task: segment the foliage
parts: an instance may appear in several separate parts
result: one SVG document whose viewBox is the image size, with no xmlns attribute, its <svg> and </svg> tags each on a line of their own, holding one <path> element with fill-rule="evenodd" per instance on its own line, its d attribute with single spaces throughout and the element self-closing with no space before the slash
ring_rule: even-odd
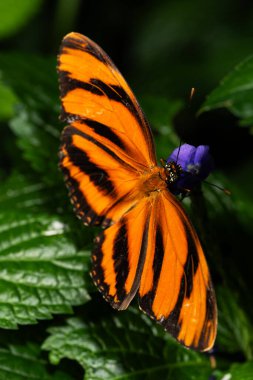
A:
<svg viewBox="0 0 253 380">
<path fill-rule="evenodd" d="M 10 345 L 6 348 L 0 348 L 0 379 L 3 380 L 7 379 L 14 380 L 30 379 L 39 380 L 71 380 L 71 377 L 61 371 L 55 370 L 52 374 L 52 370 L 50 371 L 48 367 L 47 361 L 43 359 L 40 351 L 40 347 L 34 344 L 21 345 L 23 346 L 15 345 L 16 346 Z"/>
<path fill-rule="evenodd" d="M 201 194 L 185 199 L 184 203 L 204 244 L 217 296 L 219 315 L 219 323 L 217 341 L 212 356 L 187 350 L 179 345 L 158 326 L 139 311 L 134 302 L 128 311 L 120 313 L 112 310 L 97 293 L 89 277 L 91 244 L 96 231 L 83 227 L 73 214 L 58 166 L 58 150 L 60 134 L 63 126 L 58 119 L 60 109 L 56 71 L 56 55 L 55 38 L 45 40 L 30 30 L 38 30 L 35 24 L 42 25 L 43 36 L 47 29 L 48 13 L 55 11 L 52 5 L 43 5 L 42 1 L 17 1 L 10 12 L 11 3 L 0 1 L 0 36 L 4 50 L 0 55 L 0 263 L 0 379 L 84 379 L 89 380 L 108 379 L 173 379 L 177 380 L 210 379 L 253 380 L 253 326 L 252 271 L 253 259 L 249 248 L 253 243 L 252 223 L 253 211 L 251 182 L 253 158 L 250 148 L 253 113 L 252 91 L 253 73 L 252 57 L 245 59 L 246 53 L 252 54 L 252 46 L 239 36 L 227 21 L 223 24 L 229 4 L 236 11 L 236 3 L 206 1 L 205 7 L 210 8 L 213 3 L 213 14 L 199 19 L 200 0 L 194 0 L 195 8 L 186 1 L 160 1 L 144 9 L 134 8 L 141 19 L 145 16 L 145 22 L 140 22 L 134 29 L 133 53 L 136 60 L 135 79 L 130 59 L 129 70 L 133 88 L 137 84 L 141 103 L 151 123 L 156 142 L 158 158 L 166 158 L 172 149 L 179 144 L 182 128 L 187 129 L 187 134 L 194 143 L 205 133 L 204 144 L 215 135 L 217 116 L 220 136 L 212 145 L 214 156 L 217 160 L 217 170 L 207 181 L 231 190 L 231 197 L 211 185 L 204 184 Z M 63 32 L 65 24 L 83 33 L 73 12 L 85 15 L 84 5 L 75 0 L 73 7 L 61 0 L 57 4 L 55 37 Z M 199 92 L 190 104 L 184 100 L 187 87 L 197 74 L 205 89 L 209 89 L 229 71 L 229 62 L 243 61 L 233 68 L 221 83 L 215 87 L 205 101 Z M 210 26 L 217 18 L 217 33 L 227 29 L 220 39 L 206 34 L 203 26 Z M 225 147 L 232 146 L 231 136 L 235 136 L 236 148 L 227 160 Z M 100 21 L 119 22 L 114 13 L 107 20 L 102 4 Z M 50 56 L 41 55 L 43 40 L 50 48 Z M 121 3 L 118 8 L 137 20 L 136 16 Z M 194 53 L 187 63 L 182 58 L 193 48 Z M 108 30 L 108 38 L 102 33 L 99 41 L 108 39 L 116 31 Z M 167 52 L 174 52 L 174 70 Z M 69 9 L 68 21 L 64 24 L 64 9 Z M 123 25 L 122 34 L 127 29 L 125 17 L 121 17 Z M 195 47 L 204 48 L 200 60 Z M 246 19 L 242 35 L 247 35 L 248 25 Z M 97 23 L 89 36 L 95 39 Z M 93 28 L 94 15 L 86 22 Z M 87 11 L 90 16 L 94 5 L 90 4 Z M 196 110 L 199 117 L 191 116 Z M 190 31 L 185 32 L 186 23 Z M 182 77 L 177 75 L 181 69 Z"/>
<path fill-rule="evenodd" d="M 41 4 L 41 0 L 11 0 L 7 2 L 5 1 L 0 1 L 0 12 L 1 16 L 0 31 L 0 38 L 6 37 L 14 33 L 20 29 L 34 14 L 39 9 Z"/>
<path fill-rule="evenodd" d="M 41 183 L 27 183 L 24 179 L 14 175 L 1 187 L 0 212 L 0 233 L 1 239 L 0 248 L 1 252 L 0 289 L 0 327 L 5 328 L 16 328 L 18 324 L 32 324 L 39 319 L 50 319 L 53 313 L 69 313 L 72 305 L 82 304 L 89 299 L 83 278 L 83 272 L 87 267 L 87 251 L 77 251 L 69 235 L 68 228 L 57 214 L 43 210 L 49 195 L 44 193 L 54 189 L 45 188 Z"/>
<path fill-rule="evenodd" d="M 77 360 L 85 370 L 85 379 L 97 380 L 102 379 L 117 379 L 121 378 L 132 379 L 170 379 L 205 379 L 212 373 L 208 358 L 191 351 L 187 351 L 175 342 L 167 341 L 154 330 L 145 316 L 139 317 L 134 310 L 130 309 L 124 316 L 111 315 L 107 318 L 94 322 L 90 320 L 69 319 L 65 326 L 55 327 L 50 329 L 51 336 L 45 341 L 43 348 L 49 350 L 51 363 L 57 363 L 64 357 Z"/>
<path fill-rule="evenodd" d="M 201 109 L 203 113 L 203 111 L 207 111 L 212 110 L 218 108 L 227 108 L 239 118 L 242 119 L 243 125 L 248 125 L 252 123 L 253 119 L 252 111 L 253 93 L 253 83 L 252 79 L 253 65 L 253 57 L 249 57 L 248 59 L 239 65 L 222 81 L 220 86 L 213 91 L 207 98 Z"/>
</svg>

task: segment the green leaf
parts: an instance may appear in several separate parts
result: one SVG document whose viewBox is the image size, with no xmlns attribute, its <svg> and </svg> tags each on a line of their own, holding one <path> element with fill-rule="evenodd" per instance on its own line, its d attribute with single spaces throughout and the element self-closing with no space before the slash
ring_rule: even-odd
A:
<svg viewBox="0 0 253 380">
<path fill-rule="evenodd" d="M 51 124 L 47 124 L 40 116 L 37 112 L 31 112 L 26 108 L 20 108 L 18 115 L 10 121 L 10 125 L 11 129 L 18 138 L 16 143 L 23 152 L 23 156 L 25 160 L 29 161 L 33 169 L 37 172 L 42 174 L 44 180 L 51 183 L 55 183 L 55 180 L 61 176 L 58 169 L 58 147 L 60 143 L 60 135 Z"/>
<path fill-rule="evenodd" d="M 11 345 L 6 348 L 0 347 L 0 380 L 22 380 L 26 379 L 37 380 L 68 380 L 72 379 L 65 373 L 60 371 L 52 371 L 52 368 L 48 368 L 49 366 L 47 362 L 42 358 L 40 353 L 40 349 L 37 345 L 31 344 L 26 345 L 18 346 Z"/>
<path fill-rule="evenodd" d="M 7 120 L 14 116 L 14 108 L 18 101 L 17 97 L 16 96 L 12 90 L 7 86 L 0 82 L 0 120 Z"/>
<path fill-rule="evenodd" d="M 218 371 L 215 371 L 215 378 L 218 380 L 252 380 L 253 378 L 253 361 L 249 361 L 245 363 L 235 363 L 231 365 L 229 369 L 225 372 Z"/>
<path fill-rule="evenodd" d="M 6 1 L 0 1 L 0 38 L 4 38 L 9 36 L 17 32 L 20 28 L 24 26 L 31 17 L 37 12 L 40 7 L 42 0 L 10 0 Z"/>
<path fill-rule="evenodd" d="M 67 325 L 60 327 L 54 327 L 49 329 L 51 336 L 43 343 L 43 348 L 50 351 L 50 361 L 56 365 L 63 357 L 78 361 L 85 370 L 84 380 L 119 379 L 169 379 L 180 380 L 207 379 L 211 372 L 209 361 L 204 355 L 187 350 L 168 337 L 167 333 L 154 334 L 147 318 L 137 310 L 131 309 L 122 313 L 115 313 L 107 319 L 103 315 L 103 320 L 92 322 L 91 318 L 83 320 L 74 318 L 68 320 Z M 95 306 L 87 304 L 90 310 Z"/>
<path fill-rule="evenodd" d="M 51 187 L 41 182 L 36 181 L 32 181 L 26 178 L 22 175 L 18 173 L 13 173 L 6 182 L 1 183 L 0 202 L 0 212 L 13 212 L 13 205 L 18 212 L 23 211 L 37 213 L 43 212 L 44 213 L 48 210 L 55 210 L 57 206 L 58 197 L 62 197 L 62 194 L 58 194 L 53 186 Z"/>
<path fill-rule="evenodd" d="M 58 89 L 56 73 L 56 59 L 43 58 L 32 55 L 25 55 L 10 53 L 0 55 L 0 64 L 3 80 L 18 98 L 18 106 L 9 124 L 11 129 L 17 137 L 17 143 L 23 152 L 23 157 L 29 162 L 33 169 L 41 175 L 44 181 L 54 183 L 57 177 L 60 178 L 60 174 L 58 170 L 58 152 L 60 141 L 60 131 L 62 127 L 57 119 L 60 111 L 60 102 L 58 96 Z"/>
<path fill-rule="evenodd" d="M 249 320 L 249 319 L 245 312 L 240 305 L 234 294 L 227 288 L 221 288 L 221 287 L 217 289 L 219 312 L 218 337 L 217 341 L 220 348 L 226 351 L 231 353 L 242 352 L 247 359 L 249 360 L 253 358 L 253 327 Z"/>
<path fill-rule="evenodd" d="M 45 58 L 38 55 L 12 52 L 0 54 L 0 69 L 3 81 L 9 85 L 18 96 L 21 102 L 26 105 L 29 109 L 38 110 L 41 112 L 50 111 L 51 115 L 45 115 L 49 118 L 58 111 L 60 107 L 59 103 L 58 84 L 56 70 L 56 57 L 49 57 Z"/>
<path fill-rule="evenodd" d="M 243 204 L 241 195 L 235 189 L 232 182 L 217 172 L 209 178 L 209 182 L 232 191 L 230 196 L 225 194 L 220 190 L 207 184 L 202 185 L 203 193 L 192 194 L 191 217 L 204 246 L 205 252 L 213 279 L 218 301 L 218 325 L 217 346 L 224 352 L 242 355 L 248 359 L 252 359 L 253 349 L 253 326 L 251 322 L 253 301 L 252 294 L 249 290 L 251 286 L 251 277 L 253 260 L 248 254 L 248 247 L 253 245 L 252 222 L 252 208 L 247 204 Z"/>
<path fill-rule="evenodd" d="M 236 116 L 243 120 L 243 125 L 253 121 L 253 57 L 251 56 L 240 64 L 224 78 L 220 85 L 209 95 L 199 111 L 204 112 L 219 108 L 225 108 L 232 112 Z"/>
<path fill-rule="evenodd" d="M 251 362 L 241 363 L 232 364 L 231 369 L 229 372 L 231 375 L 231 380 L 252 380 L 253 378 L 253 361 L 249 361 Z"/>
<path fill-rule="evenodd" d="M 88 272 L 89 252 L 77 250 L 72 239 L 69 229 L 60 216 L 52 212 L 47 212 L 48 200 L 49 196 L 53 197 L 53 190 L 39 183 L 27 184 L 24 179 L 15 176 L 2 187 L 0 194 L 0 285 L 0 326 L 4 328 L 16 328 L 18 324 L 29 324 L 34 323 L 39 319 L 50 319 L 53 313 L 70 313 L 72 305 L 80 305 L 89 299 L 86 289 L 84 274 Z"/>
</svg>

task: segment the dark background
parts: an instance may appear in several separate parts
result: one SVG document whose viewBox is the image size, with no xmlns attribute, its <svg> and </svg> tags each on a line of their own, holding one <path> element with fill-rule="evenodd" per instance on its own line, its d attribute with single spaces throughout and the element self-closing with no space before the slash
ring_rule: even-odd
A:
<svg viewBox="0 0 253 380">
<path fill-rule="evenodd" d="M 225 169 L 229 175 L 236 176 L 238 182 L 242 181 L 246 191 L 251 194 L 252 175 L 241 176 L 241 172 L 252 166 L 252 137 L 247 128 L 237 128 L 238 120 L 223 110 L 196 118 L 195 113 L 207 95 L 234 66 L 252 53 L 253 37 L 253 5 L 252 1 L 218 0 L 168 1 L 99 1 L 34 1 L 34 10 L 19 25 L 1 38 L 0 48 L 5 51 L 16 50 L 56 56 L 62 37 L 70 31 L 80 32 L 94 40 L 108 53 L 130 84 L 141 103 L 143 98 L 149 95 L 183 100 L 185 105 L 175 117 L 173 123 L 183 141 L 195 144 L 206 143 L 210 145 L 218 168 Z M 191 87 L 196 87 L 196 93 L 191 103 L 188 101 Z M 8 3 L 10 15 L 12 5 Z M 149 109 L 144 110 L 149 117 Z"/>
</svg>

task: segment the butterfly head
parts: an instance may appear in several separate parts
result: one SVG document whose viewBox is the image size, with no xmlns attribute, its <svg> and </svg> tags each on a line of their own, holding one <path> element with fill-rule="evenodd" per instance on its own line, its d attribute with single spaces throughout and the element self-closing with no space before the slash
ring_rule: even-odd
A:
<svg viewBox="0 0 253 380">
<path fill-rule="evenodd" d="M 166 174 L 166 181 L 168 185 L 176 183 L 179 179 L 183 171 L 181 165 L 176 163 L 175 161 L 167 161 L 164 166 L 164 167 Z"/>
<path fill-rule="evenodd" d="M 209 152 L 209 146 L 205 145 L 201 145 L 197 147 L 187 144 L 183 144 L 174 150 L 167 160 L 164 166 L 167 176 L 167 183 L 170 191 L 177 195 L 181 193 L 189 192 L 199 185 L 210 173 L 214 168 L 214 164 L 213 159 Z"/>
</svg>

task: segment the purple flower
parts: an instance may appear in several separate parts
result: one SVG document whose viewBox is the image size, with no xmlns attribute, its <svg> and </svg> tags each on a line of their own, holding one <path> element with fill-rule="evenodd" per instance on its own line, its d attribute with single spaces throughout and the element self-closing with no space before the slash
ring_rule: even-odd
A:
<svg viewBox="0 0 253 380">
<path fill-rule="evenodd" d="M 183 193 L 191 190 L 195 187 L 199 185 L 210 173 L 214 168 L 214 164 L 213 159 L 209 152 L 209 146 L 205 145 L 201 145 L 197 147 L 188 144 L 184 144 L 174 150 L 167 160 L 167 164 L 173 162 L 181 166 L 182 172 L 174 183 L 169 186 L 170 190 L 175 194 Z"/>
</svg>

